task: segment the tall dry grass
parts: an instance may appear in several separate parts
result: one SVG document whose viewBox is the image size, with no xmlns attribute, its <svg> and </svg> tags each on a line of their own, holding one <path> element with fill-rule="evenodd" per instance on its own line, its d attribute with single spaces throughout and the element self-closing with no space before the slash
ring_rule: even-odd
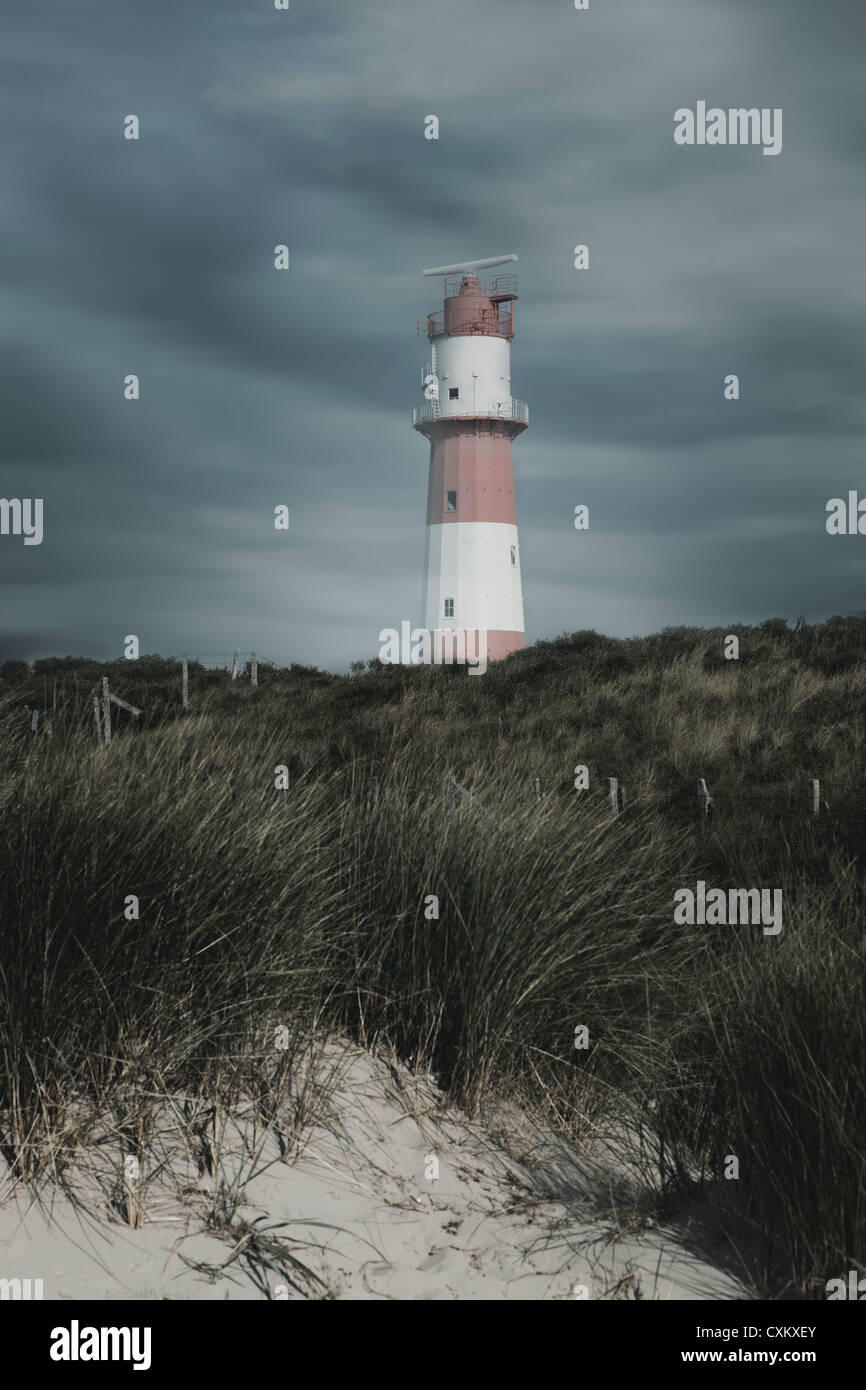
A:
<svg viewBox="0 0 866 1390">
<path fill-rule="evenodd" d="M 789 631 L 773 626 L 743 631 L 740 663 L 722 660 L 722 634 L 678 632 L 621 644 L 586 633 L 534 648 L 474 679 L 446 671 L 386 669 L 344 679 L 300 668 L 263 673 L 259 690 L 194 671 L 192 711 L 179 711 L 179 675 L 171 662 L 112 666 L 112 686 L 146 711 L 141 730 L 122 719 L 110 748 L 96 748 L 88 693 L 99 670 L 59 664 L 4 680 L 0 692 L 0 1142 L 20 1179 L 60 1174 L 112 1110 L 127 1149 L 146 1154 L 151 1099 L 176 1093 L 199 1098 L 188 1115 L 203 1152 L 237 1097 L 257 1094 L 273 1122 L 316 1037 L 347 1031 L 368 1045 L 384 1042 L 438 1074 L 453 1098 L 471 1110 L 492 1093 L 519 1100 L 577 1144 L 606 1120 L 628 1117 L 636 1169 L 651 1164 L 659 1200 L 710 1188 L 748 1220 L 757 1236 L 752 1277 L 765 1296 L 823 1296 L 823 1281 L 862 1265 L 866 1091 L 861 1062 L 866 1024 L 864 917 L 866 639 L 862 623 Z M 777 938 L 755 927 L 675 927 L 672 894 L 700 877 L 716 887 L 782 887 L 785 925 Z M 707 777 L 718 811 L 703 834 L 693 813 L 695 777 Z M 619 775 L 627 793 L 625 814 L 613 821 L 601 790 L 605 775 Z M 30 734 L 24 704 L 52 702 L 52 736 Z M 805 777 L 820 777 L 825 805 L 816 821 L 805 815 Z M 591 790 L 574 791 L 575 765 L 590 767 Z M 736 1184 L 720 1178 L 729 1154 L 740 1161 Z M 274 790 L 276 766 L 289 767 L 289 790 Z M 574 1049 L 576 1026 L 589 1028 L 590 1048 Z M 289 1040 L 275 1057 L 274 1029 L 281 1024 Z M 124 912 L 131 894 L 140 900 L 139 920 Z"/>
</svg>

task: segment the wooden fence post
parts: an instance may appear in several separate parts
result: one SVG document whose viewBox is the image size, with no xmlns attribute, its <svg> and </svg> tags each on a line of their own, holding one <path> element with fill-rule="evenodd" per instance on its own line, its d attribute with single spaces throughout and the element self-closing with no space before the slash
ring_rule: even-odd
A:
<svg viewBox="0 0 866 1390">
<path fill-rule="evenodd" d="M 188 660 L 184 657 L 182 660 L 182 704 L 183 708 L 187 708 L 189 704 L 188 673 Z"/>
<path fill-rule="evenodd" d="M 112 693 L 108 697 L 110 702 L 128 711 L 138 718 L 141 714 L 142 710 Z"/>
<path fill-rule="evenodd" d="M 699 816 L 702 829 L 706 829 L 709 818 L 710 808 L 713 803 L 712 798 L 708 790 L 707 784 L 705 778 L 699 778 L 697 781 L 697 795 L 699 810 Z"/>
<path fill-rule="evenodd" d="M 39 713 L 38 708 L 34 707 L 31 712 L 31 732 L 35 733 L 38 729 Z"/>
<path fill-rule="evenodd" d="M 820 783 L 819 779 L 809 779 L 807 784 L 809 795 L 809 806 L 811 815 L 816 817 L 819 813 L 820 807 Z"/>
<path fill-rule="evenodd" d="M 251 661 L 250 670 L 251 684 L 253 687 L 257 687 L 257 658 L 254 651 L 251 655 Z"/>
<path fill-rule="evenodd" d="M 103 741 L 102 736 L 102 731 L 99 702 L 98 696 L 95 692 L 93 695 L 93 707 L 96 730 L 97 743 L 100 747 Z"/>
<path fill-rule="evenodd" d="M 112 731 L 111 726 L 110 699 L 108 677 L 102 677 L 103 698 L 102 702 L 103 708 L 104 741 L 106 746 L 110 744 Z"/>
<path fill-rule="evenodd" d="M 231 678 L 232 682 L 236 681 L 238 672 L 239 649 L 234 649 L 233 663 L 232 667 Z"/>
<path fill-rule="evenodd" d="M 536 777 L 533 780 L 533 789 L 536 800 L 541 800 L 540 778 Z"/>
<path fill-rule="evenodd" d="M 606 778 L 606 792 L 612 814 L 616 818 L 620 812 L 620 795 L 618 778 L 612 777 Z"/>
</svg>

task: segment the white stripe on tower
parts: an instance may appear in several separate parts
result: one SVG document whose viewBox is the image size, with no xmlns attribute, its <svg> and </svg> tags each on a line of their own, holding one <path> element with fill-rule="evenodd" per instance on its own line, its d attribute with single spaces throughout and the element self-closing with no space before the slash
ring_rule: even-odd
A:
<svg viewBox="0 0 866 1390">
<path fill-rule="evenodd" d="M 429 629 L 459 627 L 471 630 L 482 629 L 523 634 L 523 611 L 519 564 L 510 562 L 512 548 L 519 561 L 517 526 L 504 523 L 477 521 L 445 525 L 429 524 L 426 531 L 423 627 Z M 440 599 L 443 595 L 455 599 L 455 614 L 453 622 L 444 616 Z"/>
<path fill-rule="evenodd" d="M 443 312 L 427 317 L 427 335 L 432 343 L 433 368 L 425 378 L 427 403 L 415 411 L 414 426 L 431 441 L 423 598 L 423 626 L 428 629 L 485 630 L 488 658 L 500 659 L 525 646 L 522 593 L 511 442 L 529 424 L 527 406 L 511 397 L 510 360 L 516 276 L 500 276 L 483 290 L 470 265 L 459 277 L 459 286 L 446 284 Z"/>
</svg>

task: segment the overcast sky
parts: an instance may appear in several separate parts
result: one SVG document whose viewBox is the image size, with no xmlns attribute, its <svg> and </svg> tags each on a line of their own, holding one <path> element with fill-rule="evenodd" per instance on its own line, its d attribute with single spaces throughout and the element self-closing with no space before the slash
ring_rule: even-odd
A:
<svg viewBox="0 0 866 1390">
<path fill-rule="evenodd" d="M 592 0 L 586 13 L 561 0 L 296 0 L 282 13 L 268 0 L 6 0 L 0 66 L 3 443 L 0 496 L 44 498 L 44 543 L 0 535 L 0 656 L 120 655 L 126 633 L 163 656 L 234 648 L 337 669 L 377 653 L 379 628 L 420 619 L 428 444 L 409 425 L 429 347 L 415 321 L 439 306 L 440 281 L 421 279 L 422 267 L 513 252 L 521 257 L 511 390 L 530 405 L 530 428 L 514 445 L 527 641 L 588 627 L 621 636 L 677 625 L 823 616 L 866 609 L 866 537 L 828 536 L 826 501 L 866 487 L 864 459 L 866 7 L 858 0 Z M 675 146 L 674 111 L 695 104 L 783 108 L 783 152 L 766 158 L 759 147 Z M 590 506 L 590 531 L 573 530 L 575 504 Z M 273 269 L 275 244 L 290 246 L 291 269 Z M 141 400 L 124 400 L 126 374 L 140 375 Z M 290 532 L 273 529 L 275 505 L 290 507 Z M 723 399 L 726 374 L 740 376 L 740 401 Z M 140 141 L 123 139 L 123 117 L 137 114 Z M 589 245 L 590 269 L 573 269 L 575 244 Z M 440 140 L 424 139 L 426 115 L 439 116 Z"/>
</svg>

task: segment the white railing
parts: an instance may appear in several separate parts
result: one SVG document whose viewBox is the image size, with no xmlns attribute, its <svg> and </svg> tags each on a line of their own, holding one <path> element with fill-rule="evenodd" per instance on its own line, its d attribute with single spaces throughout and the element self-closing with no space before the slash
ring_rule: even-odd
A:
<svg viewBox="0 0 866 1390">
<path fill-rule="evenodd" d="M 493 400 L 480 402 L 472 408 L 465 407 L 460 409 L 453 409 L 443 412 L 440 401 L 430 401 L 413 408 L 413 425 L 429 420 L 465 417 L 499 418 L 519 421 L 528 425 L 529 412 L 527 403 L 514 398 L 503 401 Z"/>
</svg>

